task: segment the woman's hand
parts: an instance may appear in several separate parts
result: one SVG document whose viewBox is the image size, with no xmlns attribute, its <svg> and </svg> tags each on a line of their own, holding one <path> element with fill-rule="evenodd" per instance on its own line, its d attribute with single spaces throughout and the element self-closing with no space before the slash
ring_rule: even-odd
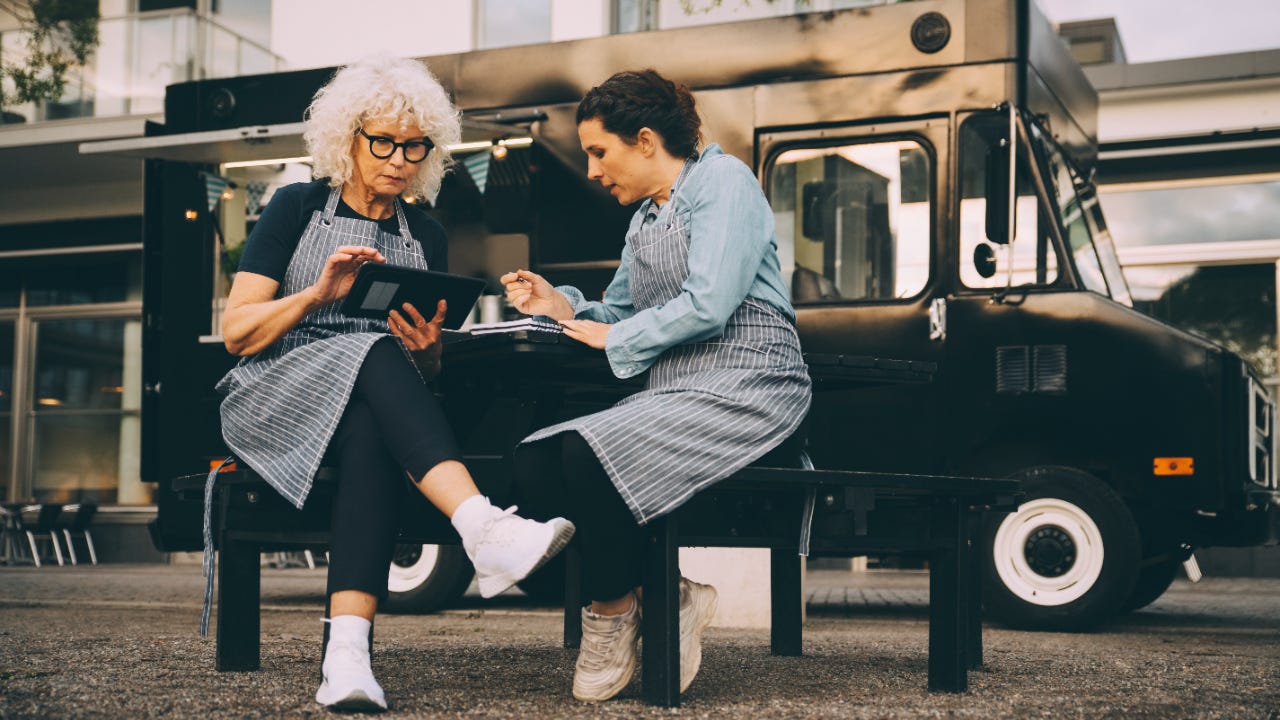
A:
<svg viewBox="0 0 1280 720">
<path fill-rule="evenodd" d="M 526 270 L 518 270 L 517 272 L 504 274 L 500 279 L 505 288 L 508 302 L 520 312 L 529 315 L 545 315 L 557 320 L 568 320 L 574 317 L 573 308 L 563 294 L 555 290 L 553 286 L 541 276 Z"/>
<path fill-rule="evenodd" d="M 403 314 L 395 310 L 390 311 L 388 321 L 392 334 L 399 338 L 412 353 L 416 364 L 428 378 L 438 373 L 443 343 L 441 342 L 442 326 L 447 310 L 446 300 L 442 299 L 438 303 L 435 314 L 430 321 L 426 320 L 411 303 L 403 303 Z"/>
<path fill-rule="evenodd" d="M 327 259 L 325 265 L 316 281 L 310 288 L 316 304 L 322 306 L 345 297 L 350 290 L 356 273 L 360 266 L 367 262 L 383 263 L 387 260 L 380 252 L 373 248 L 362 246 L 340 246 Z"/>
<path fill-rule="evenodd" d="M 605 349 L 607 335 L 612 325 L 588 320 L 561 320 L 560 323 L 564 330 L 565 335 L 596 349 Z"/>
</svg>

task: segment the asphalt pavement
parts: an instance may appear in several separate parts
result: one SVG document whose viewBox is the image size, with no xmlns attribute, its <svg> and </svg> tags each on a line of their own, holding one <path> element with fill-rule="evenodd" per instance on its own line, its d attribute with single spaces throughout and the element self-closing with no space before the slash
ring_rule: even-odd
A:
<svg viewBox="0 0 1280 720">
<path fill-rule="evenodd" d="M 652 708 L 640 701 L 638 677 L 620 697 L 597 706 L 577 703 L 570 692 L 575 652 L 560 647 L 560 609 L 536 605 L 516 592 L 488 601 L 469 594 L 458 608 L 432 615 L 379 617 L 374 664 L 392 707 L 388 718 L 1219 718 L 1280 720 L 1280 580 L 1208 578 L 1196 586 L 1181 580 L 1153 605 L 1089 634 L 1028 633 L 987 626 L 984 668 L 970 673 L 970 691 L 958 695 L 927 692 L 927 574 L 907 571 L 812 572 L 808 578 L 809 605 L 804 657 L 772 657 L 766 630 L 713 628 L 705 635 L 703 669 L 677 709 Z M 106 565 L 94 567 L 0 568 L 0 718 L 330 718 L 312 699 L 318 682 L 324 570 L 263 569 L 262 670 L 244 673 L 216 673 L 213 639 L 197 637 L 202 580 L 193 565 Z"/>
</svg>

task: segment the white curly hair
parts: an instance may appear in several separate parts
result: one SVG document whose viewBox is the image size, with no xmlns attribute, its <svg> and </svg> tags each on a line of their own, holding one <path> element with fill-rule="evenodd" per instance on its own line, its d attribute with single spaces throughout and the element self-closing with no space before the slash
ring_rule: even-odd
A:
<svg viewBox="0 0 1280 720">
<path fill-rule="evenodd" d="M 361 60 L 339 69 L 330 81 L 316 93 L 306 113 L 305 143 L 313 161 L 313 178 L 328 178 L 332 187 L 343 186 L 353 174 L 352 142 L 357 131 L 367 121 L 398 123 L 402 129 L 416 124 L 436 145 L 406 189 L 416 197 L 434 201 L 446 172 L 454 163 L 447 149 L 461 140 L 460 116 L 443 87 L 425 65 L 419 61 L 386 55 L 378 55 Z"/>
</svg>

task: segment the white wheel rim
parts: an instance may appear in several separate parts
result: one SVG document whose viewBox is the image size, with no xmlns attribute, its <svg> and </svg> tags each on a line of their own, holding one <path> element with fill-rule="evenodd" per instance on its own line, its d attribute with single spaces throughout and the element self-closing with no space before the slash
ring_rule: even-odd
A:
<svg viewBox="0 0 1280 720">
<path fill-rule="evenodd" d="M 388 584 L 388 590 L 393 593 L 410 591 L 422 585 L 431 574 L 437 564 L 439 556 L 439 545 L 423 545 L 418 560 L 411 565 L 404 566 L 391 562 Z"/>
<path fill-rule="evenodd" d="M 998 528 L 993 545 L 994 565 L 1001 580 L 1013 595 L 1031 604 L 1042 606 L 1059 606 L 1077 600 L 1094 587 L 1102 570 L 1104 554 L 1102 535 L 1096 524 L 1086 512 L 1072 503 L 1056 498 L 1043 498 L 1024 503 L 1017 511 L 1008 515 Z M 1075 545 L 1076 552 L 1075 561 L 1062 576 L 1048 577 L 1033 570 L 1026 557 L 1025 549 L 1028 538 L 1036 531 L 1048 527 L 1055 527 L 1065 532 Z"/>
</svg>

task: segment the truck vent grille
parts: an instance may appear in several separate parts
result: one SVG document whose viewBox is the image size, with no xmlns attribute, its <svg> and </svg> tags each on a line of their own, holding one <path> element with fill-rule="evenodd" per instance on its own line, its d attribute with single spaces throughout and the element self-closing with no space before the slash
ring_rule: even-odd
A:
<svg viewBox="0 0 1280 720">
<path fill-rule="evenodd" d="M 1022 394 L 1030 391 L 1029 350 L 1028 346 L 1006 346 L 996 348 L 996 392 L 1000 394 Z"/>
<path fill-rule="evenodd" d="M 1005 346 L 996 348 L 996 392 L 1000 394 L 1022 394 L 1031 392 L 1061 394 L 1067 392 L 1067 349 L 1065 345 L 1038 345 L 1034 346 Z"/>
<path fill-rule="evenodd" d="M 1067 389 L 1067 354 L 1065 345 L 1039 345 L 1034 347 L 1034 388 L 1036 392 L 1055 393 L 1065 393 Z"/>
</svg>

